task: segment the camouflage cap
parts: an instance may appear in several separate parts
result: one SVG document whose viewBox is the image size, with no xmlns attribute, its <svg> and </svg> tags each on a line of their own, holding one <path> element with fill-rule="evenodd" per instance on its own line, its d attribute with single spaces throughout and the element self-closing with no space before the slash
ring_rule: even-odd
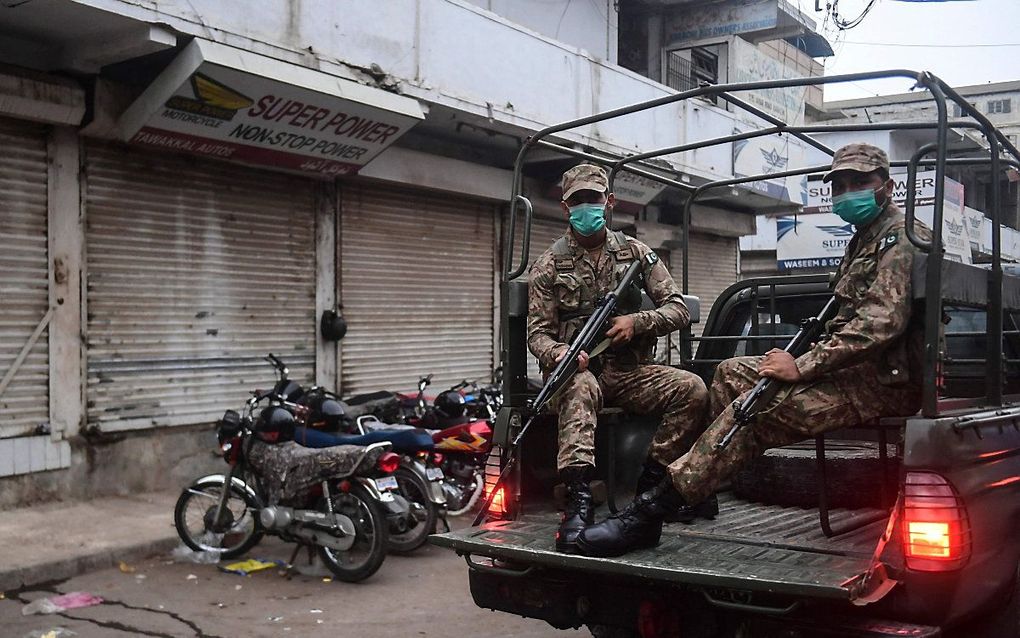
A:
<svg viewBox="0 0 1020 638">
<path fill-rule="evenodd" d="M 604 193 L 608 191 L 608 178 L 604 169 L 596 165 L 590 164 L 580 164 L 565 171 L 561 177 L 562 199 L 566 200 L 574 193 L 580 190 L 592 190 Z"/>
<path fill-rule="evenodd" d="M 890 166 L 889 159 L 885 151 L 875 146 L 864 143 L 853 143 L 842 147 L 835 152 L 830 170 L 823 175 L 823 182 L 829 182 L 833 174 L 839 171 L 850 170 L 861 172 L 869 172 L 879 169 L 884 169 L 888 173 Z"/>
</svg>

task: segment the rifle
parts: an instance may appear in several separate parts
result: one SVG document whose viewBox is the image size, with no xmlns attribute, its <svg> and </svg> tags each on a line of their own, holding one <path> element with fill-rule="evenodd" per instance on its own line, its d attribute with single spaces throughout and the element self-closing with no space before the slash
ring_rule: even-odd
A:
<svg viewBox="0 0 1020 638">
<path fill-rule="evenodd" d="M 605 350 L 611 344 L 611 339 L 604 336 L 606 325 L 616 309 L 619 298 L 631 284 L 641 271 L 642 262 L 647 262 L 650 267 L 658 261 L 657 255 L 652 251 L 646 257 L 636 260 L 628 267 L 616 288 L 611 291 L 598 301 L 592 314 L 577 334 L 536 396 L 528 402 L 526 410 L 530 415 L 527 421 L 510 445 L 510 456 L 506 465 L 497 479 L 472 525 L 476 526 L 480 524 L 493 500 L 498 488 L 515 464 L 520 443 L 534 421 L 548 403 L 555 398 L 577 371 L 577 358 L 582 351 L 587 352 L 592 359 Z"/>
<path fill-rule="evenodd" d="M 722 449 L 726 448 L 735 434 L 752 421 L 757 415 L 778 393 L 780 381 L 769 377 L 760 379 L 743 400 L 734 406 L 734 424 L 715 448 Z M 839 306 L 834 295 L 817 316 L 806 319 L 802 322 L 799 330 L 783 350 L 797 357 L 804 353 L 819 337 L 826 323 L 835 316 Z"/>
</svg>

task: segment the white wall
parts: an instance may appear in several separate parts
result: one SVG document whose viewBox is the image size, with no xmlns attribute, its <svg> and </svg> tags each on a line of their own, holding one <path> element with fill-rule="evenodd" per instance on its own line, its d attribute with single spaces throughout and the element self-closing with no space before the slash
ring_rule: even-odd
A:
<svg viewBox="0 0 1020 638">
<path fill-rule="evenodd" d="M 570 0 L 467 0 L 473 4 L 546 36 L 585 50 L 596 57 L 613 63 L 617 63 L 618 31 L 618 11 L 613 0 L 587 0 L 582 2 Z"/>
<path fill-rule="evenodd" d="M 544 4 L 535 0 L 474 0 L 486 9 L 465 0 L 299 0 L 262 0 L 257 11 L 239 11 L 237 3 L 220 0 L 66 0 L 175 30 L 368 83 L 375 81 L 366 71 L 375 67 L 389 76 L 380 85 L 426 102 L 454 109 L 460 118 L 516 135 L 631 104 L 675 94 L 665 86 L 598 58 L 583 50 L 545 36 L 493 12 L 504 11 L 521 17 L 528 4 Z M 706 105 L 703 101 L 691 101 L 684 105 L 676 104 L 559 134 L 564 139 L 620 153 L 635 153 L 682 144 L 689 140 L 729 134 L 739 125 L 734 113 Z M 729 145 L 672 159 L 674 165 L 706 177 L 732 176 L 732 151 Z M 591 0 L 565 5 L 556 0 L 546 4 L 568 8 L 585 4 L 593 9 L 610 0 Z M 533 19 L 543 23 L 546 12 Z"/>
</svg>

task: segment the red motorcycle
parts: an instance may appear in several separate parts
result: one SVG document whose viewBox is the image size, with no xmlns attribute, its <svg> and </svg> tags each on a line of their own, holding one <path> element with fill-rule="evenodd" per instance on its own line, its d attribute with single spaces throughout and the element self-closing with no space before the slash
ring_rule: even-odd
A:
<svg viewBox="0 0 1020 638">
<path fill-rule="evenodd" d="M 502 393 L 497 386 L 478 386 L 476 382 L 464 381 L 439 394 L 429 403 L 424 392 L 431 382 L 432 374 L 419 380 L 418 395 L 412 399 L 408 394 L 400 397 L 406 423 L 429 430 L 435 445 L 427 464 L 426 471 L 430 480 L 440 479 L 446 501 L 447 515 L 458 515 L 468 512 L 478 503 L 484 492 L 485 465 L 492 448 L 494 421 L 502 402 Z"/>
</svg>

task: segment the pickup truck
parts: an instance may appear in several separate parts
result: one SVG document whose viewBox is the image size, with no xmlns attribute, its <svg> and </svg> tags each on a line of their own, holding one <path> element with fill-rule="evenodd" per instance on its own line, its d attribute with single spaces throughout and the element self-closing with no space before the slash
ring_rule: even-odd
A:
<svg viewBox="0 0 1020 638">
<path fill-rule="evenodd" d="M 495 463 L 513 466 L 498 485 L 489 480 L 490 499 L 483 524 L 432 536 L 431 541 L 466 557 L 472 596 L 479 607 L 541 619 L 560 629 L 588 627 L 594 636 L 777 637 L 1020 637 L 1020 402 L 1020 278 L 1004 274 L 999 253 L 985 268 L 942 259 L 940 206 L 931 245 L 910 237 L 925 251 L 913 266 L 916 307 L 926 320 L 926 373 L 922 411 L 909 418 L 882 418 L 789 447 L 771 450 L 737 475 L 719 496 L 720 512 L 713 520 L 666 524 L 660 545 L 612 559 L 556 553 L 553 538 L 560 519 L 554 502 L 556 415 L 541 414 L 517 447 L 510 445 L 529 414 L 525 338 L 527 283 L 518 278 L 527 259 L 530 204 L 518 191 L 518 166 L 510 225 L 512 235 L 517 207 L 524 206 L 524 246 L 517 269 L 508 248 L 504 264 L 501 300 L 505 405 L 497 420 Z M 816 315 L 831 294 L 825 275 L 759 278 L 736 283 L 714 300 L 700 339 L 682 338 L 683 364 L 710 383 L 715 364 L 729 357 L 782 347 L 803 319 Z M 599 416 L 596 451 L 608 498 L 597 519 L 629 500 L 656 423 L 609 409 Z M 915 75 L 940 100 L 948 96 L 1010 152 L 1008 157 L 953 160 L 938 146 L 922 150 L 938 156 L 924 161 L 920 152 L 907 163 L 913 174 L 927 160 L 939 171 L 954 163 L 1020 167 L 1020 152 L 946 85 L 927 73 Z M 612 159 L 563 146 L 561 152 L 678 186 L 682 183 L 641 167 L 642 156 Z M 666 103 L 662 99 L 542 130 L 526 143 L 518 162 L 530 147 L 558 147 L 542 139 L 559 131 Z M 732 94 L 746 85 L 705 86 L 673 96 L 677 99 L 716 95 L 740 106 Z M 775 81 L 780 86 L 863 79 L 857 75 Z M 783 127 L 783 132 L 806 136 L 820 127 Z M 931 127 L 942 133 L 951 126 L 944 118 Z M 910 73 L 893 71 L 871 74 L 878 78 Z M 690 203 L 707 187 L 690 190 Z M 742 180 L 716 181 L 728 187 Z"/>
</svg>

